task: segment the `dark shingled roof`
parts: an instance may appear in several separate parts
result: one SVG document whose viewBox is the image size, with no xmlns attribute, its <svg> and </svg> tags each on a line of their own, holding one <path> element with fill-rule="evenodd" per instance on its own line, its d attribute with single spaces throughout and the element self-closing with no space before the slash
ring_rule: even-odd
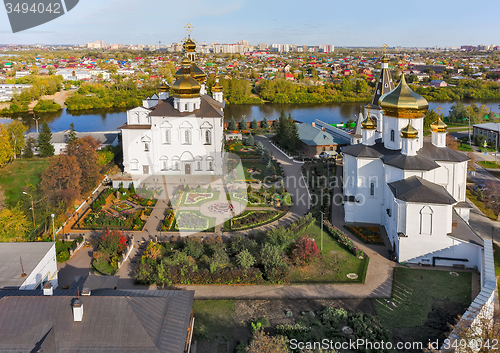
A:
<svg viewBox="0 0 500 353">
<path fill-rule="evenodd" d="M 418 151 L 416 156 L 408 156 L 402 155 L 400 150 L 392 150 L 385 148 L 381 139 L 378 139 L 374 146 L 368 146 L 361 144 L 343 147 L 342 150 L 343 153 L 357 157 L 372 158 L 381 158 L 385 164 L 404 170 L 423 170 L 428 171 L 439 167 L 438 161 L 461 162 L 470 160 L 464 153 L 453 150 L 447 147 L 437 147 L 428 142 L 424 142 L 422 148 Z"/>
<path fill-rule="evenodd" d="M 405 179 L 387 184 L 396 198 L 406 202 L 426 203 L 443 204 L 455 204 L 457 201 L 448 192 L 444 187 L 428 181 L 417 176 L 413 176 Z"/>
<path fill-rule="evenodd" d="M 381 96 L 391 91 L 395 88 L 392 80 L 392 76 L 389 69 L 382 69 L 379 77 L 377 81 L 377 86 L 375 87 L 374 94 L 370 103 L 365 106 L 366 108 L 371 109 L 381 109 L 379 105 L 379 100 Z M 387 84 L 387 87 L 384 85 Z"/>
<path fill-rule="evenodd" d="M 42 291 L 22 291 L 6 290 L 0 291 L 0 352 L 31 352 L 36 348 L 43 348 L 44 352 L 65 353 L 83 352 L 88 353 L 120 352 L 155 353 L 163 352 L 174 353 L 183 353 L 190 323 L 194 291 L 137 291 L 105 290 L 99 289 L 92 292 L 91 296 L 80 297 L 83 302 L 83 321 L 74 323 L 71 304 L 75 296 L 64 294 L 65 290 L 55 290 L 53 296 L 41 296 Z"/>
<path fill-rule="evenodd" d="M 91 290 L 92 291 L 98 289 L 114 289 L 118 282 L 119 278 L 118 276 L 105 276 L 89 275 L 86 279 L 82 286 L 82 289 L 87 288 Z"/>
<path fill-rule="evenodd" d="M 423 157 L 419 155 L 412 156 L 408 156 L 401 154 L 394 156 L 384 156 L 383 159 L 385 164 L 401 169 L 406 170 L 420 170 L 429 171 L 433 169 L 439 168 L 439 164 L 430 159 Z"/>
<path fill-rule="evenodd" d="M 482 238 L 462 219 L 454 209 L 452 216 L 452 221 L 456 226 L 452 228 L 452 233 L 448 234 L 448 236 L 470 243 L 475 245 L 484 246 L 484 242 Z"/>
<path fill-rule="evenodd" d="M 151 108 L 150 116 L 171 117 L 182 117 L 195 115 L 197 117 L 216 117 L 218 118 L 223 117 L 223 104 L 215 100 L 207 95 L 202 95 L 200 108 L 195 110 L 192 112 L 180 112 L 173 107 L 174 98 L 172 96 L 165 100 L 160 100 L 157 106 Z"/>
</svg>

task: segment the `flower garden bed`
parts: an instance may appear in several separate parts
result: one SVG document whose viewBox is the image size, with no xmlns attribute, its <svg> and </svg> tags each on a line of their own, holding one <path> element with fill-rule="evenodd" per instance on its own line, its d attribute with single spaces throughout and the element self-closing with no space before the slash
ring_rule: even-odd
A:
<svg viewBox="0 0 500 353">
<path fill-rule="evenodd" d="M 133 207 L 133 206 L 126 202 L 122 202 L 118 204 L 116 204 L 111 206 L 112 209 L 118 212 L 121 212 L 132 209 Z"/>
<path fill-rule="evenodd" d="M 377 245 L 384 245 L 384 241 L 381 237 L 380 232 L 378 227 L 351 226 L 345 226 L 345 228 L 359 239 L 365 243 Z"/>
<path fill-rule="evenodd" d="M 137 211 L 121 211 L 118 216 L 113 215 L 110 211 L 99 207 L 95 210 L 91 210 L 75 227 L 75 229 L 101 230 L 108 229 L 142 230 L 146 222 L 141 219 L 151 215 L 152 209 L 148 208 Z"/>
<path fill-rule="evenodd" d="M 226 214 L 231 212 L 232 210 L 231 204 L 226 202 L 219 202 L 209 206 L 209 210 L 213 213 L 220 214 Z"/>
<path fill-rule="evenodd" d="M 218 192 L 207 193 L 201 192 L 186 192 L 184 196 L 183 202 L 181 202 L 181 205 L 187 206 L 198 205 L 211 201 L 218 200 L 219 196 Z"/>
<path fill-rule="evenodd" d="M 349 237 L 339 229 L 331 224 L 330 222 L 325 220 L 323 223 L 326 228 L 326 229 L 337 241 L 337 242 L 341 244 L 353 253 L 353 255 L 360 257 L 365 257 L 366 255 L 360 248 L 356 247 Z"/>
<path fill-rule="evenodd" d="M 224 226 L 224 230 L 231 231 L 242 230 L 246 229 L 253 228 L 267 224 L 276 220 L 280 218 L 287 213 L 286 211 L 256 210 L 249 211 L 245 211 L 240 215 L 236 217 L 232 218 L 225 222 Z"/>
<path fill-rule="evenodd" d="M 215 226 L 215 219 L 213 218 L 203 216 L 199 211 L 182 210 L 175 213 L 175 222 L 172 230 L 179 231 L 207 231 Z"/>
<path fill-rule="evenodd" d="M 128 199 L 129 200 L 141 206 L 148 207 L 154 207 L 156 204 L 157 200 L 151 197 L 149 198 L 145 198 L 133 193 L 130 193 Z"/>
</svg>

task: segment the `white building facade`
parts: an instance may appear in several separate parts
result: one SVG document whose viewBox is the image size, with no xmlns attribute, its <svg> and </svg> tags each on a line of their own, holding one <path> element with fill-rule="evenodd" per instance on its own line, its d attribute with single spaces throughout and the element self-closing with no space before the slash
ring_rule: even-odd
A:
<svg viewBox="0 0 500 353">
<path fill-rule="evenodd" d="M 431 143 L 423 140 L 423 114 L 428 108 L 428 102 L 409 88 L 404 77 L 396 88 L 380 96 L 376 103 L 376 115 L 371 111 L 375 106 L 374 102 L 368 107 L 367 118 L 362 122 L 362 143 L 343 147 L 344 161 L 343 162 L 345 223 L 367 223 L 385 226 L 395 257 L 400 262 L 450 266 L 457 265 L 473 268 L 480 266 L 482 239 L 474 233 L 468 224 L 470 206 L 466 203 L 467 156 L 446 146 L 446 125 L 439 119 L 431 125 L 432 130 Z"/>
<path fill-rule="evenodd" d="M 122 132 L 124 171 L 133 177 L 140 178 L 150 175 L 222 175 L 224 153 L 223 140 L 223 113 L 224 103 L 222 93 L 222 86 L 217 82 L 212 88 L 213 97 L 206 94 L 205 83 L 206 75 L 195 65 L 195 45 L 190 38 L 184 43 L 185 57 L 182 62 L 182 67 L 175 75 L 177 79 L 171 88 L 164 83 L 160 88 L 159 93 L 147 98 L 143 102 L 143 106 L 132 109 L 127 112 L 127 122 L 119 128 Z"/>
</svg>

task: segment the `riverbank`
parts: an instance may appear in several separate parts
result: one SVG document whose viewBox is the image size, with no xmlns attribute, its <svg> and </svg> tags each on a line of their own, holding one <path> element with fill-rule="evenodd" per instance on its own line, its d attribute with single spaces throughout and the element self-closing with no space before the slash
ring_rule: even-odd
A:
<svg viewBox="0 0 500 353">
<path fill-rule="evenodd" d="M 42 96 L 39 98 L 41 99 L 32 101 L 28 106 L 29 109 L 28 112 L 33 112 L 33 108 L 35 107 L 39 100 L 45 100 L 53 100 L 60 105 L 63 109 L 66 108 L 65 102 L 67 98 L 68 98 L 72 95 L 72 91 L 59 91 L 52 95 L 48 95 Z M 9 108 L 11 104 L 11 102 L 3 102 L 5 103 L 0 103 L 0 111 L 5 108 Z"/>
</svg>

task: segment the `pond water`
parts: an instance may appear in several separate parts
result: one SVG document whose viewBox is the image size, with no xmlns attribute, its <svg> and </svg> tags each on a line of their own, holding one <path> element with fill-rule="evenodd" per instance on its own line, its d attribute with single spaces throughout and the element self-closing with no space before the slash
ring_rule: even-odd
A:
<svg viewBox="0 0 500 353">
<path fill-rule="evenodd" d="M 229 121 L 233 116 L 238 123 L 244 117 L 248 122 L 254 119 L 261 120 L 265 117 L 269 120 L 274 120 L 278 118 L 282 109 L 286 114 L 291 113 L 292 117 L 297 121 L 310 123 L 317 119 L 330 123 L 338 123 L 345 122 L 352 118 L 356 118 L 365 103 L 338 103 L 334 104 L 273 104 L 251 105 L 228 105 L 225 109 L 225 120 Z M 18 114 L 12 117 L 22 120 L 29 127 L 29 131 L 36 131 L 36 118 L 40 126 L 44 122 L 48 123 L 52 131 L 60 131 L 68 129 L 73 122 L 76 130 L 81 132 L 100 131 L 113 131 L 126 122 L 126 109 L 114 109 L 79 111 L 69 111 L 65 109 L 56 113 L 26 113 Z M 435 110 L 440 105 L 443 111 L 446 116 L 455 102 L 430 102 L 429 108 Z M 500 101 L 471 101 L 463 104 L 475 103 L 478 105 L 485 104 L 489 109 L 498 112 Z M 0 123 L 10 120 L 0 118 Z"/>
</svg>

